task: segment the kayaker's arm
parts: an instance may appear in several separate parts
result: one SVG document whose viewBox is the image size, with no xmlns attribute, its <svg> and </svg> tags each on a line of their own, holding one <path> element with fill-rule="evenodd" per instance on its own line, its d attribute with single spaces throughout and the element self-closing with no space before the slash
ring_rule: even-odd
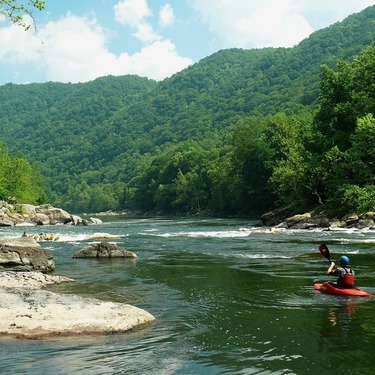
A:
<svg viewBox="0 0 375 375">
<path fill-rule="evenodd" d="M 333 262 L 331 262 L 330 266 L 327 271 L 326 274 L 329 275 L 330 275 L 335 266 L 335 263 Z"/>
</svg>

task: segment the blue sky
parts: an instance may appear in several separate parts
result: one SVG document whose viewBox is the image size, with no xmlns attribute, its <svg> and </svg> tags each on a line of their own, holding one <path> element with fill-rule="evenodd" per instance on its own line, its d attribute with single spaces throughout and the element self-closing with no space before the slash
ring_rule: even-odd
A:
<svg viewBox="0 0 375 375">
<path fill-rule="evenodd" d="M 157 80 L 161 80 L 222 49 L 236 47 L 246 49 L 268 47 L 292 47 L 315 31 L 328 26 L 368 7 L 375 4 L 375 0 L 102 0 L 46 0 L 46 11 L 36 13 L 37 31 L 26 31 L 4 19 L 0 19 L 0 84 L 56 81 L 61 82 L 86 82 L 101 76 L 135 74 Z"/>
</svg>

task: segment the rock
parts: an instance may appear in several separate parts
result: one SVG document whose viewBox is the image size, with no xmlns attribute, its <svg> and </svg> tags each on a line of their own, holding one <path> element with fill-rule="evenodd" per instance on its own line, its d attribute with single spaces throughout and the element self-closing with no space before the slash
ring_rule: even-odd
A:
<svg viewBox="0 0 375 375">
<path fill-rule="evenodd" d="M 74 282 L 74 280 L 62 276 L 58 276 L 50 275 L 39 272 L 34 271 L 26 272 L 4 271 L 0 273 L 0 288 L 19 288 L 36 289 L 40 289 L 48 285 L 65 283 L 68 282 Z"/>
<path fill-rule="evenodd" d="M 317 228 L 320 226 L 317 223 L 303 222 L 300 223 L 296 223 L 293 225 L 293 229 L 300 229 L 307 230 Z"/>
<path fill-rule="evenodd" d="M 98 218 L 96 218 L 90 217 L 88 221 L 87 219 L 87 223 L 90 224 L 94 224 L 99 225 L 97 224 L 102 224 L 102 220 Z"/>
<path fill-rule="evenodd" d="M 79 216 L 75 215 L 73 215 L 71 216 L 72 222 L 72 224 L 75 225 L 80 225 L 82 224 L 82 220 Z"/>
<path fill-rule="evenodd" d="M 33 223 L 37 225 L 73 224 L 78 221 L 82 221 L 81 217 L 71 215 L 62 209 L 54 207 L 48 204 L 38 206 L 34 206 L 29 204 L 10 204 L 0 200 L 0 226 L 26 225 L 30 225 Z"/>
<path fill-rule="evenodd" d="M 2 227 L 6 227 L 15 225 L 15 223 L 9 219 L 0 219 L 0 226 Z"/>
<path fill-rule="evenodd" d="M 155 321 L 155 317 L 146 311 L 127 304 L 108 302 L 71 295 L 60 295 L 40 289 L 44 286 L 66 282 L 73 282 L 74 280 L 60 276 L 45 275 L 39 272 L 8 272 L 0 272 L 0 335 L 10 335 L 15 337 L 32 339 L 59 336 L 64 336 L 84 334 L 96 334 L 121 333 L 140 328 Z"/>
<path fill-rule="evenodd" d="M 96 241 L 104 239 L 118 239 L 122 237 L 118 235 L 113 235 L 106 233 L 93 233 L 95 234 L 86 237 L 85 240 L 86 241 Z"/>
<path fill-rule="evenodd" d="M 359 219 L 356 225 L 356 228 L 360 229 L 371 228 L 375 226 L 375 222 L 371 219 Z"/>
<path fill-rule="evenodd" d="M 72 217 L 69 213 L 64 210 L 60 208 L 55 208 L 48 204 L 44 205 L 38 206 L 36 208 L 36 213 L 38 214 L 42 214 L 48 217 L 49 221 L 49 224 L 53 225 L 58 224 L 64 224 L 71 223 L 72 221 Z"/>
<path fill-rule="evenodd" d="M 0 270 L 15 271 L 33 271 L 50 272 L 55 269 L 55 265 L 53 256 L 42 248 L 34 239 L 27 237 L 19 237 L 21 238 L 0 239 Z"/>
<path fill-rule="evenodd" d="M 83 225 L 85 226 L 95 224 L 95 225 L 100 224 L 102 224 L 102 220 L 101 220 L 98 218 L 91 218 L 91 217 L 88 219 L 80 219 L 79 217 L 80 220 L 76 222 L 76 225 Z"/>
<path fill-rule="evenodd" d="M 261 218 L 263 225 L 268 226 L 274 226 L 279 224 L 283 222 L 288 216 L 292 215 L 295 209 L 292 205 L 290 206 L 285 207 L 272 211 L 268 212 L 262 215 Z"/>
<path fill-rule="evenodd" d="M 348 226 L 352 225 L 357 223 L 359 219 L 358 215 L 354 213 L 350 213 L 346 215 L 342 218 L 342 221 L 345 222 L 345 225 Z"/>
<path fill-rule="evenodd" d="M 50 224 L 50 220 L 49 216 L 46 215 L 41 213 L 35 213 L 34 218 L 33 216 L 33 221 L 35 221 L 37 225 L 48 225 Z"/>
<path fill-rule="evenodd" d="M 361 217 L 359 218 L 364 219 L 373 220 L 375 223 L 375 212 L 366 212 L 365 214 L 361 215 Z"/>
<path fill-rule="evenodd" d="M 310 213 L 307 213 L 303 214 L 295 215 L 286 219 L 288 226 L 288 227 L 292 227 L 296 225 L 298 225 L 302 223 L 306 223 L 306 222 L 311 220 L 311 215 Z"/>
<path fill-rule="evenodd" d="M 101 242 L 86 247 L 82 249 L 73 256 L 73 258 L 137 258 L 137 255 L 135 253 L 127 251 L 121 248 L 116 244 L 105 242 Z"/>
<path fill-rule="evenodd" d="M 10 335 L 22 338 L 37 338 L 86 334 L 122 333 L 141 327 L 154 321 L 155 317 L 145 310 L 126 304 L 107 302 L 70 295 L 60 295 L 46 291 L 32 291 L 24 289 L 0 290 L 0 298 L 2 302 L 0 309 L 0 334 Z"/>
</svg>

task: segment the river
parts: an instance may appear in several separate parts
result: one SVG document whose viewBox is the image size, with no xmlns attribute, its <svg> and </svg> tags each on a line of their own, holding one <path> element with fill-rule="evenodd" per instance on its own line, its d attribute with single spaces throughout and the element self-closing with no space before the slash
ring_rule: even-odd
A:
<svg viewBox="0 0 375 375">
<path fill-rule="evenodd" d="M 131 304 L 149 311 L 156 317 L 156 322 L 142 330 L 125 334 L 89 337 L 59 338 L 43 340 L 25 340 L 6 337 L 0 338 L 0 374 L 47 374 L 237 374 L 372 374 L 375 367 L 375 326 L 374 322 L 375 310 L 374 298 L 328 296 L 313 290 L 313 283 L 327 280 L 328 261 L 318 251 L 319 243 L 326 243 L 330 249 L 332 258 L 337 261 L 340 255 L 347 254 L 356 273 L 356 284 L 375 294 L 375 231 L 354 231 L 290 230 L 280 233 L 250 231 L 255 222 L 235 219 L 143 218 L 105 217 L 103 224 L 90 226 L 66 226 L 26 228 L 29 233 L 37 233 L 41 230 L 60 234 L 60 241 L 40 243 L 55 256 L 56 274 L 72 278 L 77 282 L 48 288 L 57 293 L 69 293 Z M 86 245 L 84 237 L 97 232 L 114 234 L 122 236 L 117 242 L 120 246 L 137 254 L 138 260 L 114 259 L 72 259 L 73 254 Z M 0 238 L 20 236 L 24 228 L 0 228 Z"/>
</svg>

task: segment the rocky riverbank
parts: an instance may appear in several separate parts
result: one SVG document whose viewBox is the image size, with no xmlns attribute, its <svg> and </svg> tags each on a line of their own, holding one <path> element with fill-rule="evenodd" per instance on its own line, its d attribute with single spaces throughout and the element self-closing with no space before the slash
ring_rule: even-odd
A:
<svg viewBox="0 0 375 375">
<path fill-rule="evenodd" d="M 290 212 L 287 208 L 281 209 L 266 213 L 261 217 L 261 224 L 265 226 L 269 226 L 277 228 L 294 229 L 308 229 L 321 228 L 325 230 L 332 230 L 340 228 L 351 228 L 375 230 L 375 212 L 367 212 L 362 214 L 350 213 L 338 218 L 330 218 L 322 214 L 319 215 L 308 212 L 303 214 L 293 215 L 289 216 Z"/>
<path fill-rule="evenodd" d="M 102 222 L 99 219 L 91 218 L 89 220 L 83 219 L 79 216 L 71 214 L 60 208 L 56 208 L 48 204 L 36 206 L 28 204 L 11 204 L 4 201 L 0 201 L 0 226 L 26 226 L 49 225 L 55 225 L 59 224 L 68 225 L 81 225 L 98 224 Z"/>
</svg>

